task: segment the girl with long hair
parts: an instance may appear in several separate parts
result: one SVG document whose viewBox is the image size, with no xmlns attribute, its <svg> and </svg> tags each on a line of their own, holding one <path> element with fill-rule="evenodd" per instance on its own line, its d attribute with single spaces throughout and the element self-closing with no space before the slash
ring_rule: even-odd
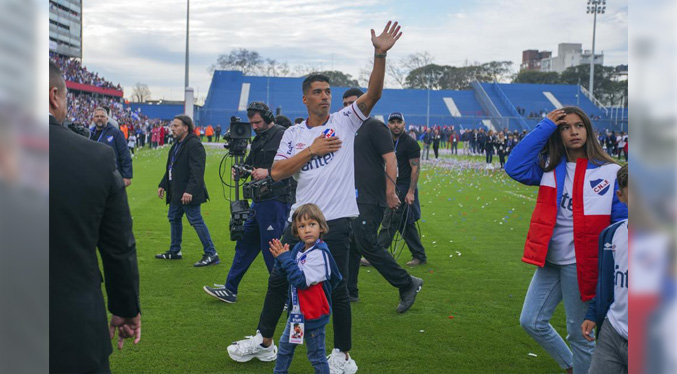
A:
<svg viewBox="0 0 677 374">
<path fill-rule="evenodd" d="M 525 245 L 523 261 L 538 266 L 527 291 L 520 318 L 520 324 L 532 338 L 542 346 L 559 365 L 569 373 L 588 373 L 595 342 L 588 342 L 579 330 L 590 302 L 595 295 L 597 274 L 598 238 L 601 231 L 610 224 L 627 218 L 627 209 L 619 200 L 615 192 L 618 188 L 615 175 L 620 167 L 602 148 L 595 138 L 591 122 L 587 115 L 577 107 L 564 107 L 550 112 L 531 133 L 515 146 L 505 166 L 508 175 L 522 184 L 540 186 Z M 561 301 L 564 301 L 569 348 L 557 331 L 549 324 L 552 314 Z"/>
</svg>

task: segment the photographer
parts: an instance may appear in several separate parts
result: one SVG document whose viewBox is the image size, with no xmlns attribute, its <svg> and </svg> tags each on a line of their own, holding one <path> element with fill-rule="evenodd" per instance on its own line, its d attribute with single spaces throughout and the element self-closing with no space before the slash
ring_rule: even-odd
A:
<svg viewBox="0 0 677 374">
<path fill-rule="evenodd" d="M 244 238 L 236 242 L 236 252 L 224 287 L 220 288 L 202 287 L 206 293 L 224 302 L 233 303 L 237 300 L 238 286 L 244 275 L 261 250 L 269 273 L 273 269 L 274 259 L 269 250 L 269 243 L 272 239 L 281 237 L 290 211 L 290 203 L 289 178 L 273 184 L 269 176 L 271 167 L 285 129 L 274 123 L 275 118 L 273 114 L 263 102 L 252 102 L 247 108 L 247 117 L 257 135 L 252 142 L 250 153 L 244 161 L 244 164 L 253 168 L 251 172 L 252 181 L 259 181 L 268 180 L 271 185 L 269 191 L 261 196 L 254 196 L 248 219 L 244 225 Z"/>
</svg>

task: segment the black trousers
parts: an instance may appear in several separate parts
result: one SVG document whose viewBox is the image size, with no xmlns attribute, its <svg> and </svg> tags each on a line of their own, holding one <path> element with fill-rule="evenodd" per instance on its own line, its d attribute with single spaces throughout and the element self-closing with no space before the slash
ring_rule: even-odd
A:
<svg viewBox="0 0 677 374">
<path fill-rule="evenodd" d="M 458 142 L 453 142 L 451 147 L 453 155 L 454 154 L 458 154 Z"/>
<path fill-rule="evenodd" d="M 278 267 L 274 267 L 269 277 L 268 286 L 263 308 L 259 321 L 258 329 L 264 338 L 273 338 L 276 326 L 280 318 L 287 299 L 289 283 L 286 277 L 278 271 Z M 351 311 L 345 277 L 332 292 L 332 303 L 334 335 L 334 347 L 344 352 L 348 352 L 351 348 Z M 338 267 L 342 274 L 348 274 L 348 264 L 352 219 L 348 218 L 342 218 L 328 221 L 329 233 L 323 237 Z M 291 226 L 287 226 L 283 235 L 282 242 L 292 247 L 300 240 L 291 234 Z"/>
<path fill-rule="evenodd" d="M 360 266 L 360 257 L 364 256 L 379 273 L 394 287 L 400 289 L 411 286 L 412 279 L 408 272 L 400 266 L 386 248 L 379 245 L 377 236 L 379 227 L 384 214 L 384 209 L 377 205 L 369 204 L 358 204 L 360 215 L 353 222 L 353 232 L 350 249 L 348 281 L 348 291 L 351 296 L 358 297 L 359 293 L 358 286 L 358 278 Z"/>
<path fill-rule="evenodd" d="M 433 147 L 435 158 L 438 158 L 439 156 L 439 143 L 435 144 L 434 143 Z"/>
<path fill-rule="evenodd" d="M 411 208 L 404 201 L 404 196 L 400 195 L 400 199 L 402 203 L 396 211 L 390 210 L 386 211 L 378 237 L 378 245 L 384 248 L 389 248 L 395 235 L 396 231 L 400 232 L 410 251 L 413 258 L 416 258 L 423 262 L 427 262 L 427 257 L 416 226 L 416 222 L 411 217 Z"/>
<path fill-rule="evenodd" d="M 492 163 L 493 157 L 493 150 L 489 148 L 486 148 L 486 162 L 488 163 Z"/>
</svg>

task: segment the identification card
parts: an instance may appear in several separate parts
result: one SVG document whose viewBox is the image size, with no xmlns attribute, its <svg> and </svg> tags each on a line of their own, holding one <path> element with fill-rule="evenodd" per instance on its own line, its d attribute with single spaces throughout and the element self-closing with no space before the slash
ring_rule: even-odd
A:
<svg viewBox="0 0 677 374">
<path fill-rule="evenodd" d="M 289 332 L 290 330 L 289 337 L 289 343 L 294 344 L 303 344 L 304 330 L 304 318 L 302 314 L 298 313 L 291 313 L 289 320 L 290 325 Z"/>
<path fill-rule="evenodd" d="M 171 166 L 168 170 L 168 178 L 170 182 L 173 178 L 172 177 L 172 170 Z"/>
</svg>

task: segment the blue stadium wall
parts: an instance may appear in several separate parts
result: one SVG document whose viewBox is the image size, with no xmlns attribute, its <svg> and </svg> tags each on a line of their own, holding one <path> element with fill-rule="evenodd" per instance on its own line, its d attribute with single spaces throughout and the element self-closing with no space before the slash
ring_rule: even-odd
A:
<svg viewBox="0 0 677 374">
<path fill-rule="evenodd" d="M 303 78 L 245 76 L 240 71 L 224 71 L 216 70 L 214 74 L 204 106 L 196 111 L 196 122 L 202 126 L 219 124 L 226 128 L 230 122 L 231 116 L 237 116 L 246 121 L 246 105 L 253 101 L 261 101 L 267 103 L 273 112 L 288 116 L 292 121 L 297 117 L 307 117 L 306 108 L 303 104 L 301 87 Z M 478 128 L 485 125 L 490 118 L 488 109 L 483 107 L 478 99 L 479 94 L 475 89 L 462 91 L 444 90 L 384 89 L 382 97 L 372 112 L 372 116 L 384 120 L 392 111 L 401 111 L 405 116 L 407 125 L 423 125 L 427 124 L 434 125 L 453 125 L 457 128 Z M 543 110 L 548 112 L 555 109 L 555 104 L 580 106 L 586 112 L 598 118 L 592 122 L 597 129 L 619 130 L 622 125 L 627 129 L 627 119 L 622 123 L 614 122 L 604 110 L 596 106 L 586 97 L 580 93 L 577 85 L 502 84 L 490 83 L 481 83 L 482 87 L 505 121 L 495 121 L 496 127 L 508 126 L 510 130 L 531 130 L 539 120 L 526 118 L 516 115 L 516 107 L 526 108 L 526 114 Z M 342 106 L 342 96 L 348 87 L 332 87 L 331 112 L 340 110 Z M 146 108 L 142 108 L 142 112 L 146 114 Z"/>
</svg>

